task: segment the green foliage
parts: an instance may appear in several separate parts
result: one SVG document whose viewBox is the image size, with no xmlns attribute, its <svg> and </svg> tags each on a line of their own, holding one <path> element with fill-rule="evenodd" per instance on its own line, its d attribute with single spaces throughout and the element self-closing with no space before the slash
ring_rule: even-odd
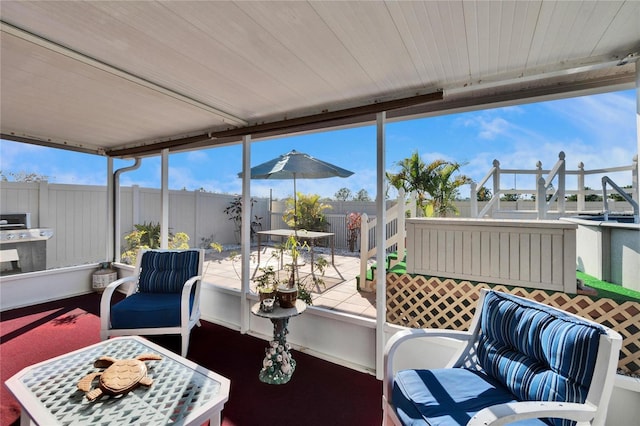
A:
<svg viewBox="0 0 640 426">
<path fill-rule="evenodd" d="M 276 290 L 279 282 L 278 281 L 276 272 L 272 266 L 267 266 L 263 267 L 260 267 L 259 270 L 262 274 L 253 279 L 256 284 L 256 291 L 261 292 L 268 293 Z"/>
<path fill-rule="evenodd" d="M 133 225 L 135 229 L 124 237 L 127 243 L 127 247 L 121 256 L 122 263 L 133 265 L 136 263 L 137 256 L 139 249 L 144 248 L 155 249 L 160 248 L 160 223 L 154 224 L 153 222 L 146 223 Z M 168 249 L 189 249 L 188 242 L 190 238 L 186 233 L 179 232 L 175 234 L 169 233 L 168 240 Z"/>
<path fill-rule="evenodd" d="M 286 278 L 282 280 L 278 279 L 277 273 L 272 266 L 266 265 L 258 269 L 262 274 L 253 280 L 256 284 L 256 291 L 266 291 L 270 288 L 276 288 L 281 285 L 290 287 L 297 286 L 298 294 L 298 298 L 304 301 L 309 305 L 313 304 L 311 292 L 314 286 L 322 288 L 325 286 L 324 275 L 329 263 L 324 257 L 320 256 L 314 259 L 314 274 L 300 276 L 298 269 L 300 258 L 304 251 L 309 251 L 310 247 L 306 241 L 301 241 L 292 235 L 272 252 L 271 258 L 277 262 L 283 254 L 287 254 L 293 259 L 290 264 L 285 265 Z"/>
<path fill-rule="evenodd" d="M 491 190 L 486 187 L 482 186 L 477 192 L 477 201 L 490 201 L 492 197 L 492 195 Z"/>
<path fill-rule="evenodd" d="M 585 201 L 588 202 L 598 202 L 602 201 L 602 196 L 597 194 L 589 194 L 585 195 Z M 566 201 L 571 201 L 576 202 L 578 198 L 578 194 L 572 194 L 566 197 Z M 589 191 L 593 189 L 585 185 L 585 188 L 584 186 L 585 191 Z M 627 186 L 630 187 L 632 186 Z"/>
<path fill-rule="evenodd" d="M 500 199 L 502 201 L 517 201 L 519 198 L 519 194 L 508 193 L 503 195 L 502 195 Z"/>
<path fill-rule="evenodd" d="M 365 189 L 362 189 L 358 191 L 354 197 L 354 201 L 371 201 L 371 199 L 368 193 Z"/>
<path fill-rule="evenodd" d="M 223 211 L 229 216 L 229 220 L 233 220 L 235 224 L 237 232 L 241 229 L 242 211 L 242 196 L 236 196 L 230 203 Z M 253 215 L 253 218 L 250 225 L 251 231 L 251 238 L 257 232 L 256 229 L 261 229 L 262 225 L 261 223 L 262 217 L 258 217 L 257 215 Z M 253 197 L 250 200 L 251 210 L 256 202 L 256 201 Z M 251 212 L 252 215 L 252 209 Z"/>
<path fill-rule="evenodd" d="M 418 205 L 423 208 L 426 216 L 447 216 L 451 213 L 459 213 L 454 203 L 459 195 L 459 188 L 472 182 L 471 178 L 464 175 L 454 176 L 464 164 L 442 160 L 436 160 L 429 164 L 424 163 L 417 152 L 413 152 L 412 156 L 397 163 L 401 169 L 398 173 L 394 174 L 387 172 L 386 175 L 391 185 L 398 189 L 403 188 L 406 193 L 416 191 Z"/>
<path fill-rule="evenodd" d="M 283 215 L 283 219 L 288 226 L 292 228 L 303 229 L 311 231 L 326 231 L 329 225 L 325 215 L 324 211 L 333 207 L 320 201 L 320 196 L 315 194 L 306 195 L 301 193 L 297 193 L 297 221 L 295 215 L 294 202 L 293 198 L 286 199 L 287 206 Z"/>
<path fill-rule="evenodd" d="M 427 185 L 428 192 L 431 196 L 425 207 L 425 213 L 428 209 L 432 210 L 434 216 L 445 217 L 451 213 L 460 214 L 454 202 L 459 197 L 459 188 L 464 185 L 470 184 L 473 180 L 465 175 L 460 175 L 454 176 L 462 166 L 460 163 L 452 162 L 443 162 L 432 168 L 431 178 Z"/>
<path fill-rule="evenodd" d="M 324 275 L 329 262 L 324 257 L 320 256 L 314 260 L 313 269 L 318 272 L 299 278 L 298 267 L 298 261 L 301 254 L 302 250 L 311 250 L 306 241 L 302 242 L 292 235 L 286 240 L 282 249 L 290 254 L 293 260 L 292 264 L 286 265 L 285 269 L 289 271 L 289 278 L 287 284 L 291 287 L 295 282 L 298 290 L 298 298 L 304 301 L 309 305 L 313 304 L 311 289 L 316 286 L 321 287 L 325 287 Z"/>
<path fill-rule="evenodd" d="M 45 175 L 41 175 L 36 173 L 29 173 L 24 171 L 16 172 L 10 172 L 6 173 L 0 170 L 0 181 L 7 182 L 12 180 L 16 182 L 45 182 L 49 180 L 49 176 Z"/>
<path fill-rule="evenodd" d="M 614 190 L 609 193 L 608 192 L 608 197 L 613 200 L 616 201 L 626 201 L 621 195 Z M 632 193 L 632 185 L 626 185 L 620 188 L 623 189 L 629 189 L 629 191 L 625 191 L 625 192 Z M 602 197 L 600 197 L 600 202 L 602 199 Z"/>
<path fill-rule="evenodd" d="M 338 190 L 334 195 L 335 198 L 339 201 L 347 201 L 352 195 L 351 190 L 345 187 L 343 187 Z"/>
</svg>

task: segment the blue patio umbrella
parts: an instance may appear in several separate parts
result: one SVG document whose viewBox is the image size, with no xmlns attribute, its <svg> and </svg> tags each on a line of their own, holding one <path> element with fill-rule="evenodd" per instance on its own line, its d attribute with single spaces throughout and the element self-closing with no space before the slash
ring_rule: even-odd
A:
<svg viewBox="0 0 640 426">
<path fill-rule="evenodd" d="M 251 168 L 250 173 L 251 179 L 293 179 L 294 193 L 294 220 L 295 224 L 294 229 L 297 228 L 297 210 L 296 179 L 318 179 L 336 177 L 340 177 L 345 178 L 350 176 L 354 173 L 347 170 L 313 157 L 307 154 L 292 150 L 291 152 L 282 155 L 276 158 Z M 240 172 L 237 176 L 242 177 L 244 173 Z"/>
</svg>

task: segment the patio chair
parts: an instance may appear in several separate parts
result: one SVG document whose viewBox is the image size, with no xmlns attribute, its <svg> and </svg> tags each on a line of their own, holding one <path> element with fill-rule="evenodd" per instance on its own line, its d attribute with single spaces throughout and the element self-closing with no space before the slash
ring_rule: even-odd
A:
<svg viewBox="0 0 640 426">
<path fill-rule="evenodd" d="M 517 421 L 517 425 L 550 425 L 563 426 L 572 424 L 589 425 L 604 425 L 608 403 L 611 396 L 622 337 L 616 332 L 596 323 L 524 298 L 484 289 L 481 293 L 469 332 L 449 330 L 414 329 L 398 332 L 388 342 L 385 349 L 383 394 L 384 424 L 423 425 L 500 425 Z M 393 373 L 394 357 L 399 346 L 412 338 L 447 337 L 461 341 L 462 345 L 445 369 L 404 369 Z"/>
<path fill-rule="evenodd" d="M 184 250 L 149 250 L 141 249 L 138 255 L 134 275 L 117 280 L 107 286 L 102 296 L 100 309 L 101 321 L 100 337 L 104 340 L 111 336 L 180 334 L 182 338 L 181 347 L 181 356 L 186 357 L 189 343 L 190 331 L 196 325 L 200 326 L 200 301 L 201 279 L 204 257 L 204 249 Z M 125 299 L 112 305 L 112 296 L 115 290 L 125 283 L 130 283 Z"/>
</svg>

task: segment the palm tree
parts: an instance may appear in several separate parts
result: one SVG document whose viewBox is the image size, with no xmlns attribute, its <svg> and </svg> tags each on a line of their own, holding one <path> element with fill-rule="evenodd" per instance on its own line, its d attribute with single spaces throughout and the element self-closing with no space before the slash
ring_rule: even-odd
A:
<svg viewBox="0 0 640 426">
<path fill-rule="evenodd" d="M 427 191 L 431 196 L 424 207 L 426 216 L 431 216 L 446 217 L 451 213 L 458 214 L 459 212 L 454 202 L 459 195 L 459 188 L 464 185 L 472 183 L 472 179 L 464 175 L 453 176 L 463 165 L 456 162 L 442 162 L 442 160 L 437 160 L 429 166 L 433 166 L 435 162 L 440 162 L 432 168 L 433 172 L 427 186 Z"/>
<path fill-rule="evenodd" d="M 450 212 L 458 213 L 454 201 L 459 193 L 459 188 L 463 185 L 471 183 L 471 179 L 464 175 L 457 176 L 452 180 L 453 175 L 461 168 L 462 164 L 439 159 L 427 164 L 420 158 L 418 152 L 414 152 L 411 156 L 397 163 L 401 169 L 397 174 L 386 173 L 389 183 L 397 188 L 402 188 L 407 192 L 415 191 L 417 195 L 417 201 L 427 216 L 447 216 Z"/>
<path fill-rule="evenodd" d="M 324 213 L 325 210 L 333 208 L 331 206 L 320 201 L 320 195 L 314 194 L 304 194 L 297 192 L 297 209 L 294 203 L 294 198 L 291 197 L 286 200 L 286 209 L 283 215 L 283 219 L 288 226 L 292 228 L 303 229 L 310 231 L 326 231 L 329 223 Z M 293 215 L 297 210 L 297 218 Z"/>
</svg>

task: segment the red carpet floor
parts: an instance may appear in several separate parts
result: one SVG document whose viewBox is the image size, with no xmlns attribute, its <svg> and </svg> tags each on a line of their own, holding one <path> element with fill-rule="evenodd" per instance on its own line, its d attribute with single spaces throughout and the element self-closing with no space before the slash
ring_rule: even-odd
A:
<svg viewBox="0 0 640 426">
<path fill-rule="evenodd" d="M 267 385 L 257 379 L 266 345 L 265 341 L 203 321 L 203 325 L 192 332 L 188 358 L 230 379 L 231 383 L 230 397 L 223 411 L 222 426 L 317 425 L 380 425 L 382 420 L 381 399 L 382 384 L 372 376 L 330 363 L 297 351 L 292 353 L 297 363 L 296 371 L 290 382 L 284 385 Z M 99 341 L 98 295 L 92 294 L 36 306 L 4 312 L 0 318 L 0 376 L 2 383 L 23 368 L 30 365 Z M 0 388 L 0 425 L 18 425 L 20 409 L 18 404 L 3 384 Z M 178 336 L 153 337 L 156 342 L 178 353 L 180 343 Z"/>
</svg>

